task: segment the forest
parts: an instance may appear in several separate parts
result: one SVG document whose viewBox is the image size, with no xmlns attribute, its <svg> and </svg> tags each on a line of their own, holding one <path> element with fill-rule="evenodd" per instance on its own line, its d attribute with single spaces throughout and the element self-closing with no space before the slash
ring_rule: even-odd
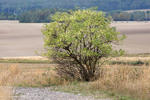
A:
<svg viewBox="0 0 150 100">
<path fill-rule="evenodd" d="M 141 12 L 127 13 L 122 12 L 126 10 L 145 9 L 149 9 L 150 7 L 150 0 L 0 0 L 0 20 L 18 20 L 21 22 L 47 22 L 51 21 L 50 16 L 56 12 L 59 11 L 66 11 L 71 9 L 73 10 L 78 8 L 83 9 L 85 9 L 93 7 L 97 7 L 97 10 L 105 11 L 107 14 L 107 15 L 111 15 L 114 20 L 119 20 L 117 21 L 123 20 L 127 20 L 132 21 L 136 20 L 138 21 L 149 20 L 149 14 L 146 14 L 146 19 L 145 17 L 145 13 Z M 138 18 L 136 17 L 137 15 L 138 17 Z"/>
</svg>

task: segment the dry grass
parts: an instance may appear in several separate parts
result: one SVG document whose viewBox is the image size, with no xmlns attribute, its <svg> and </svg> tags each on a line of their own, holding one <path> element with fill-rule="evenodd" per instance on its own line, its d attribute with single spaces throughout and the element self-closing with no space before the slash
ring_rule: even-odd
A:
<svg viewBox="0 0 150 100">
<path fill-rule="evenodd" d="M 137 60 L 146 61 L 150 61 L 150 57 L 139 57 L 135 56 L 137 57 L 115 57 L 110 60 L 115 61 L 139 61 Z"/>
<path fill-rule="evenodd" d="M 14 87 L 18 86 L 27 87 L 42 87 L 56 85 L 64 85 L 68 84 L 68 81 L 62 79 L 57 75 L 55 71 L 51 69 L 49 71 L 46 67 L 47 70 L 44 70 L 39 67 L 35 68 L 34 67 L 32 68 L 29 67 L 25 69 L 23 66 L 23 68 L 18 66 L 18 65 L 13 64 L 9 66 L 4 66 L 0 65 L 0 100 L 12 100 L 13 92 Z"/>
<path fill-rule="evenodd" d="M 22 73 L 18 75 L 17 80 L 15 83 L 16 86 L 29 87 L 42 87 L 56 85 L 63 85 L 67 84 L 67 81 L 62 79 L 58 76 L 54 70 L 50 70 L 46 71 L 38 69 L 33 69 L 35 70 L 31 70 L 27 72 L 20 72 Z"/>
<path fill-rule="evenodd" d="M 114 67 L 109 67 L 103 68 L 103 70 L 101 72 L 101 78 L 98 80 L 92 83 L 92 89 L 104 90 L 109 91 L 116 93 L 118 93 L 124 95 L 130 96 L 134 98 L 141 100 L 150 100 L 150 68 L 147 68 L 143 66 L 142 68 L 137 68 L 129 66 L 112 66 Z"/>
<path fill-rule="evenodd" d="M 15 81 L 17 74 L 18 76 L 19 70 L 18 71 L 17 66 L 10 66 L 9 68 L 4 70 L 4 69 L 1 68 L 0 77 L 0 100 L 12 100 L 12 95 L 13 97 L 12 91 L 12 87 L 10 87 L 14 85 L 14 81 Z"/>
<path fill-rule="evenodd" d="M 11 98 L 12 94 L 12 89 L 7 87 L 0 87 L 0 100 L 12 100 L 12 96 Z"/>
<path fill-rule="evenodd" d="M 116 100 L 150 100 L 150 68 L 146 66 L 128 66 L 118 65 L 112 66 L 114 65 L 110 65 L 103 67 L 100 74 L 101 76 L 97 81 L 91 82 L 83 82 L 73 83 L 70 85 L 63 87 L 56 87 L 56 90 L 59 90 L 67 92 L 80 93 L 87 95 L 91 95 L 97 98 L 109 98 L 110 96 Z"/>
<path fill-rule="evenodd" d="M 87 83 L 82 82 L 81 88 L 79 84 L 81 82 L 76 82 L 74 86 L 70 89 L 69 84 L 73 84 L 67 80 L 64 80 L 59 77 L 55 71 L 54 66 L 55 65 L 41 64 L 18 64 L 18 65 L 8 63 L 10 64 L 0 64 L 0 100 L 11 100 L 13 95 L 12 90 L 14 89 L 10 88 L 14 86 L 29 87 L 38 87 L 53 86 L 57 86 L 64 87 L 63 89 L 66 91 L 71 91 L 75 90 L 84 91 L 91 93 L 94 91 L 111 91 L 112 93 L 119 94 L 127 96 L 130 96 L 137 99 L 134 100 L 150 100 L 150 69 L 149 67 L 144 65 L 143 66 L 139 66 L 119 65 L 107 65 L 102 68 L 99 80 L 87 84 Z M 116 58 L 116 60 L 122 60 L 127 59 L 125 60 L 132 61 L 137 60 L 137 58 Z M 141 59 L 139 60 L 145 61 L 145 60 L 149 61 L 149 58 L 145 59 Z M 84 88 L 82 87 L 85 86 Z M 124 99 L 127 100 L 129 99 Z"/>
</svg>

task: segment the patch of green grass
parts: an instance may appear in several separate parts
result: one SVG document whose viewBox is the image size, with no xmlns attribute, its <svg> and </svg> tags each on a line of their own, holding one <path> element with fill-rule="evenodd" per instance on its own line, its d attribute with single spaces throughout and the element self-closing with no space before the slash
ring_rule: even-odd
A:
<svg viewBox="0 0 150 100">
<path fill-rule="evenodd" d="M 125 54 L 124 57 L 149 57 L 150 55 L 150 53 L 141 53 L 137 54 Z"/>
<path fill-rule="evenodd" d="M 128 96 L 123 96 L 125 95 L 114 93 L 116 92 L 108 91 L 110 92 L 106 91 L 103 93 L 105 93 L 109 96 L 113 98 L 113 100 L 137 100 L 133 98 L 132 98 Z"/>
<path fill-rule="evenodd" d="M 41 63 L 46 64 L 51 64 L 52 62 L 48 60 L 32 60 L 28 59 L 30 60 L 26 59 L 0 59 L 0 63 L 28 63 L 35 64 L 33 63 L 37 64 Z"/>
<path fill-rule="evenodd" d="M 132 98 L 125 96 L 120 96 L 119 95 L 118 100 L 134 100 Z"/>
<path fill-rule="evenodd" d="M 124 96 L 120 95 L 113 92 L 104 91 L 98 90 L 96 90 L 92 88 L 91 87 L 90 83 L 86 82 L 74 82 L 69 85 L 61 86 L 54 86 L 51 88 L 55 91 L 60 91 L 70 93 L 76 94 L 84 96 L 91 96 L 97 99 L 106 99 L 110 100 L 108 99 L 113 100 L 135 100 L 130 97 L 126 96 Z"/>
<path fill-rule="evenodd" d="M 109 61 L 109 64 L 112 65 L 126 65 L 139 66 L 144 65 L 149 66 L 149 62 L 139 60 L 137 61 Z"/>
<path fill-rule="evenodd" d="M 100 91 L 94 91 L 88 88 L 91 88 L 89 87 L 89 83 L 83 82 L 85 83 L 79 83 L 81 82 L 75 83 L 77 82 L 73 83 L 75 82 L 72 83 L 68 85 L 62 86 L 57 86 L 53 87 L 53 90 L 58 91 L 67 92 L 68 93 L 79 94 L 83 96 L 94 96 L 96 98 L 109 98 L 108 95 Z"/>
</svg>

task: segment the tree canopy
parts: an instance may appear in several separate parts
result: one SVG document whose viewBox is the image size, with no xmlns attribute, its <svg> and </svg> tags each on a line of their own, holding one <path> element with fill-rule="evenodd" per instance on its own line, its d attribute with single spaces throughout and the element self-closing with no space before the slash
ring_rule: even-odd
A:
<svg viewBox="0 0 150 100">
<path fill-rule="evenodd" d="M 89 10 L 76 10 L 78 11 L 73 11 L 61 13 L 56 13 L 53 17 L 53 22 L 50 22 L 52 23 L 46 25 L 43 31 L 46 51 L 47 49 L 46 55 L 51 58 L 63 67 L 59 67 L 58 69 L 60 74 L 67 74 L 74 78 L 76 78 L 80 80 L 89 81 L 93 79 L 98 70 L 96 70 L 100 67 L 99 62 L 103 57 L 107 57 L 113 55 L 113 54 L 118 52 L 118 53 L 122 52 L 113 49 L 113 44 L 116 44 L 123 38 L 118 36 L 120 33 L 110 26 L 111 21 L 107 18 L 105 16 L 102 12 L 100 12 Z"/>
</svg>

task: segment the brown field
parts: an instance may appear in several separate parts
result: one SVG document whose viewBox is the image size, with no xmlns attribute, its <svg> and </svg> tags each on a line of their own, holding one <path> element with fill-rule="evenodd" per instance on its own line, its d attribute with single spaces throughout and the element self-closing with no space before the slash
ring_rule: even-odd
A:
<svg viewBox="0 0 150 100">
<path fill-rule="evenodd" d="M 125 49 L 127 53 L 133 54 L 134 52 L 134 54 L 141 53 L 150 53 L 150 44 L 149 46 L 150 40 L 150 22 L 117 22 L 113 23 L 113 27 L 114 25 L 120 33 L 121 31 L 121 33 L 126 35 L 127 37 L 122 44 L 124 44 L 120 47 L 124 49 Z"/>
<path fill-rule="evenodd" d="M 43 46 L 42 36 L 41 29 L 43 24 L 35 24 L 33 23 L 29 24 L 25 24 L 15 23 L 9 22 L 11 23 L 0 23 L 0 57 L 23 56 L 33 56 L 37 55 L 35 53 L 36 50 L 41 50 Z"/>
<path fill-rule="evenodd" d="M 9 23 L 1 22 L 0 25 L 0 57 L 6 57 L 25 56 L 34 56 L 38 55 L 34 52 L 37 50 L 37 51 L 41 51 L 43 48 L 43 44 L 42 35 L 41 31 L 43 24 L 31 23 L 15 23 L 11 22 Z M 127 35 L 127 39 L 124 41 L 122 46 L 120 46 L 128 52 L 126 53 L 150 53 L 150 45 L 149 47 L 150 39 L 150 30 L 149 25 L 150 27 L 150 22 L 113 22 L 113 24 L 112 25 L 117 27 L 117 30 L 123 34 L 125 34 Z"/>
</svg>

